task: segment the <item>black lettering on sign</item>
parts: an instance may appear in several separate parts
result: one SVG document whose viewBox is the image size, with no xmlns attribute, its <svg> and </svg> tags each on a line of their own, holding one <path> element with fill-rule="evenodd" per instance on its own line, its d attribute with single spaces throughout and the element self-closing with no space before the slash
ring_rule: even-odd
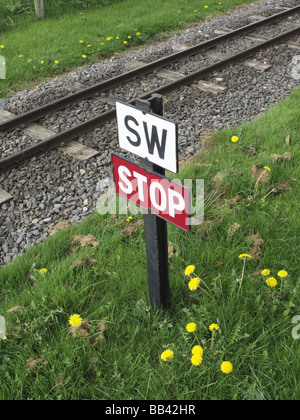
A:
<svg viewBox="0 0 300 420">
<path fill-rule="evenodd" d="M 136 147 L 140 146 L 141 142 L 141 138 L 138 132 L 133 128 L 129 126 L 129 121 L 132 121 L 137 126 L 139 125 L 137 120 L 132 116 L 128 115 L 127 117 L 126 115 L 124 122 L 127 129 L 129 131 L 136 136 L 136 140 L 135 141 L 133 140 L 128 136 L 126 137 L 128 141 L 131 145 Z"/>
<path fill-rule="evenodd" d="M 149 138 L 149 134 L 147 124 L 146 122 L 143 122 L 146 139 L 149 153 L 153 155 L 155 145 L 156 145 L 160 159 L 164 159 L 165 153 L 166 142 L 167 134 L 167 130 L 163 129 L 162 137 L 161 141 L 159 140 L 158 135 L 157 128 L 156 126 L 152 126 L 151 139 Z"/>
</svg>

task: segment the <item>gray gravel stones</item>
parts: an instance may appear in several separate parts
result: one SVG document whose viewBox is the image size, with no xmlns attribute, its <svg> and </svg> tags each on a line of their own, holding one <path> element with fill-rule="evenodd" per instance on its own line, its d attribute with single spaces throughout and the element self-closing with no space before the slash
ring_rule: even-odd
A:
<svg viewBox="0 0 300 420">
<path fill-rule="evenodd" d="M 130 156 L 118 148 L 116 121 L 114 121 L 81 137 L 78 141 L 100 151 L 100 155 L 87 161 L 78 161 L 57 150 L 33 159 L 25 165 L 0 175 L 0 186 L 13 196 L 13 200 L 0 206 L 0 266 L 10 263 L 16 255 L 48 237 L 51 230 L 59 221 L 65 220 L 75 224 L 94 212 L 97 200 L 111 183 L 111 151 Z M 280 45 L 256 55 L 258 60 L 272 64 L 271 68 L 264 73 L 239 64 L 215 73 L 205 80 L 227 87 L 224 91 L 217 94 L 200 91 L 196 82 L 164 97 L 164 115 L 179 123 L 179 142 L 180 160 L 186 160 L 201 149 L 201 141 L 207 132 L 246 122 L 270 108 L 278 101 L 286 98 L 300 82 L 291 77 L 290 63 L 298 51 Z M 72 86 L 77 83 L 90 85 L 124 72 L 128 64 L 134 60 L 148 62 L 174 52 L 174 46 L 179 44 L 192 45 L 216 36 L 214 31 L 221 27 L 237 28 L 251 22 L 250 16 L 256 14 L 267 16 L 275 13 L 278 0 L 270 0 L 254 4 L 227 15 L 221 16 L 199 25 L 162 43 L 110 59 L 70 73 L 62 78 L 56 78 L 41 85 L 31 91 L 26 90 L 0 102 L 0 108 L 16 113 L 24 112 L 67 94 Z M 111 108 L 103 103 L 86 100 L 62 113 L 58 112 L 43 119 L 40 123 L 53 131 L 60 131 Z M 32 140 L 19 129 L 5 135 L 1 134 L 0 154 L 4 156 L 14 150 L 28 145 Z M 137 96 L 137 92 L 146 92 L 151 85 L 162 81 L 152 75 L 142 81 L 136 81 L 121 88 L 112 93 L 126 101 Z M 172 65 L 169 69 L 186 74 L 204 63 L 210 63 L 211 59 L 198 56 L 180 63 Z M 298 5 L 298 1 L 290 0 L 283 0 L 280 5 L 292 7 Z M 236 46 L 234 42 L 227 42 L 222 51 L 231 52 Z M 243 45 L 252 46 L 254 41 L 247 39 Z M 300 37 L 296 38 L 292 41 L 300 42 Z"/>
</svg>

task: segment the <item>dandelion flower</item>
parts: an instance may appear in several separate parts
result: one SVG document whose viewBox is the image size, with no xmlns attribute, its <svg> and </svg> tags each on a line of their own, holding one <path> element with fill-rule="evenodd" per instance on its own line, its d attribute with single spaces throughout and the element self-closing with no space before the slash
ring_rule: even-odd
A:
<svg viewBox="0 0 300 420">
<path fill-rule="evenodd" d="M 41 64 L 44 64 L 44 60 L 43 61 L 42 59 Z"/>
<path fill-rule="evenodd" d="M 232 373 L 233 369 L 233 365 L 230 362 L 226 361 L 224 362 L 223 362 L 221 366 L 221 370 L 224 374 L 228 374 Z"/>
<path fill-rule="evenodd" d="M 129 222 L 134 219 L 133 218 L 132 216 L 131 216 L 129 216 L 126 221 Z"/>
<path fill-rule="evenodd" d="M 191 358 L 191 362 L 194 366 L 198 366 L 201 365 L 201 364 L 203 360 L 202 355 L 201 355 L 198 353 L 194 354 L 193 355 Z"/>
<path fill-rule="evenodd" d="M 161 354 L 161 358 L 163 361 L 167 361 L 172 358 L 174 357 L 174 352 L 172 350 L 168 349 L 166 350 Z"/>
<path fill-rule="evenodd" d="M 201 281 L 200 278 L 196 277 L 196 278 L 191 279 L 189 283 L 188 282 L 188 286 L 191 291 L 195 291 L 199 286 Z"/>
<path fill-rule="evenodd" d="M 209 326 L 209 330 L 212 332 L 219 330 L 220 328 L 218 324 L 212 324 Z"/>
<path fill-rule="evenodd" d="M 196 267 L 194 265 L 190 265 L 186 267 L 185 271 L 185 275 L 188 276 L 193 273 Z"/>
<path fill-rule="evenodd" d="M 3 49 L 6 47 L 4 45 L 0 45 L 0 48 Z"/>
<path fill-rule="evenodd" d="M 276 287 L 278 283 L 277 284 L 277 280 L 273 277 L 269 277 L 266 281 L 267 285 L 272 288 Z"/>
<path fill-rule="evenodd" d="M 123 41 L 123 42 L 126 46 L 127 42 L 127 41 Z"/>
<path fill-rule="evenodd" d="M 21 54 L 19 54 L 18 57 L 21 58 L 24 56 Z"/>
<path fill-rule="evenodd" d="M 283 270 L 280 270 L 277 274 L 280 278 L 284 278 L 288 276 L 288 275 L 287 271 Z"/>
<path fill-rule="evenodd" d="M 79 314 L 74 314 L 70 316 L 69 320 L 69 324 L 73 327 L 80 327 L 82 323 L 82 319 Z"/>
<path fill-rule="evenodd" d="M 270 172 L 271 170 L 269 167 L 265 166 L 264 165 L 264 169 Z"/>
<path fill-rule="evenodd" d="M 60 61 L 56 60 L 55 59 L 54 64 L 59 64 L 59 62 Z"/>
<path fill-rule="evenodd" d="M 199 345 L 195 345 L 192 349 L 192 354 L 194 355 L 199 354 L 197 355 L 203 356 L 204 351 L 202 347 Z"/>
<path fill-rule="evenodd" d="M 265 269 L 260 273 L 264 276 L 266 276 L 270 275 L 270 270 L 269 269 Z"/>
<path fill-rule="evenodd" d="M 247 254 L 243 253 L 245 254 L 240 254 L 239 257 L 241 259 L 248 259 L 248 260 L 252 259 L 252 256 L 248 254 Z"/>
<path fill-rule="evenodd" d="M 140 32 L 136 32 L 136 35 L 139 36 L 140 34 Z"/>
<path fill-rule="evenodd" d="M 236 142 L 239 140 L 238 136 L 233 136 L 231 139 L 231 141 L 235 143 Z"/>
<path fill-rule="evenodd" d="M 84 54 L 83 53 L 82 58 L 86 59 L 88 57 Z"/>
<path fill-rule="evenodd" d="M 40 274 L 43 275 L 47 273 L 47 269 L 45 268 L 43 268 L 39 270 Z"/>
<path fill-rule="evenodd" d="M 188 332 L 192 332 L 196 331 L 197 326 L 196 325 L 195 323 L 190 323 L 186 325 L 186 329 Z"/>
<path fill-rule="evenodd" d="M 84 43 L 84 41 L 82 40 L 78 41 L 81 43 Z"/>
</svg>

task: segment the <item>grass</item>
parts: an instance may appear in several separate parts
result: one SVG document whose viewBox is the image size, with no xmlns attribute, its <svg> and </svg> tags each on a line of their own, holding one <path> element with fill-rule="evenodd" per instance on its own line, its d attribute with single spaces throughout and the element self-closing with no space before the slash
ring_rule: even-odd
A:
<svg viewBox="0 0 300 420">
<path fill-rule="evenodd" d="M 199 0 L 192 0 L 188 2 L 181 0 L 146 0 L 142 2 L 137 0 L 123 0 L 104 6 L 97 6 L 80 10 L 72 8 L 60 16 L 49 17 L 42 21 L 33 21 L 32 16 L 24 17 L 24 22 L 18 26 L 0 34 L 0 54 L 6 59 L 6 79 L 0 80 L 0 99 L 9 96 L 15 92 L 29 87 L 44 80 L 66 72 L 77 67 L 96 62 L 117 52 L 120 53 L 144 44 L 155 37 L 164 34 L 168 31 L 181 31 L 194 22 L 229 10 L 239 5 L 250 3 L 252 0 L 208 0 L 204 3 Z"/>
<path fill-rule="evenodd" d="M 212 135 L 203 151 L 181 169 L 180 178 L 205 179 L 205 220 L 188 235 L 170 224 L 168 228 L 170 247 L 170 306 L 155 313 L 149 307 L 144 237 L 139 215 L 128 217 L 95 214 L 76 226 L 61 231 L 0 270 L 0 293 L 1 315 L 6 317 L 7 340 L 0 342 L 0 399 L 32 399 L 175 400 L 236 399 L 297 400 L 300 396 L 300 342 L 292 337 L 292 318 L 300 313 L 299 288 L 299 187 L 300 89 L 296 89 L 288 99 L 248 124 L 223 130 Z M 199 276 L 203 281 L 195 292 L 189 289 L 185 269 L 190 263 L 196 267 L 191 277 Z M 201 366 L 191 364 L 191 348 L 198 343 L 205 349 Z M 75 313 L 86 319 L 75 335 L 68 325 L 69 316 Z M 223 361 L 232 362 L 233 372 L 228 375 L 221 373 L 220 366 Z M 174 351 L 174 357 L 165 363 L 160 354 L 167 349 Z M 86 245 L 74 241 L 74 235 L 88 236 Z M 272 275 L 279 284 L 273 289 L 265 281 Z M 193 321 L 198 329 L 193 333 L 187 332 L 186 325 Z M 289 275 L 281 281 L 277 274 L 283 268 Z M 214 323 L 221 328 L 212 335 L 209 326 Z M 238 257 L 245 252 L 254 258 L 244 261 Z M 270 269 L 270 276 L 261 275 L 262 269 Z M 238 136 L 239 140 L 233 144 L 231 136 Z M 46 267 L 47 273 L 39 272 Z"/>
</svg>

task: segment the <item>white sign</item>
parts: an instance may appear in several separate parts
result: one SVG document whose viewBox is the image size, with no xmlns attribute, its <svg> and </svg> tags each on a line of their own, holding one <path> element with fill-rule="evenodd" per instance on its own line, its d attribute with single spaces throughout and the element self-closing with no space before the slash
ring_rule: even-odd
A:
<svg viewBox="0 0 300 420">
<path fill-rule="evenodd" d="M 0 339 L 4 340 L 6 335 L 5 324 L 5 318 L 2 316 L 0 316 Z"/>
<path fill-rule="evenodd" d="M 148 112 L 144 112 L 131 105 L 118 101 L 117 100 L 116 105 L 119 143 L 120 147 L 141 157 L 146 159 L 155 164 L 174 173 L 178 173 L 178 134 L 177 123 L 160 116 Z"/>
<path fill-rule="evenodd" d="M 6 62 L 4 57 L 0 55 L 0 79 L 5 79 L 6 77 Z"/>
</svg>

